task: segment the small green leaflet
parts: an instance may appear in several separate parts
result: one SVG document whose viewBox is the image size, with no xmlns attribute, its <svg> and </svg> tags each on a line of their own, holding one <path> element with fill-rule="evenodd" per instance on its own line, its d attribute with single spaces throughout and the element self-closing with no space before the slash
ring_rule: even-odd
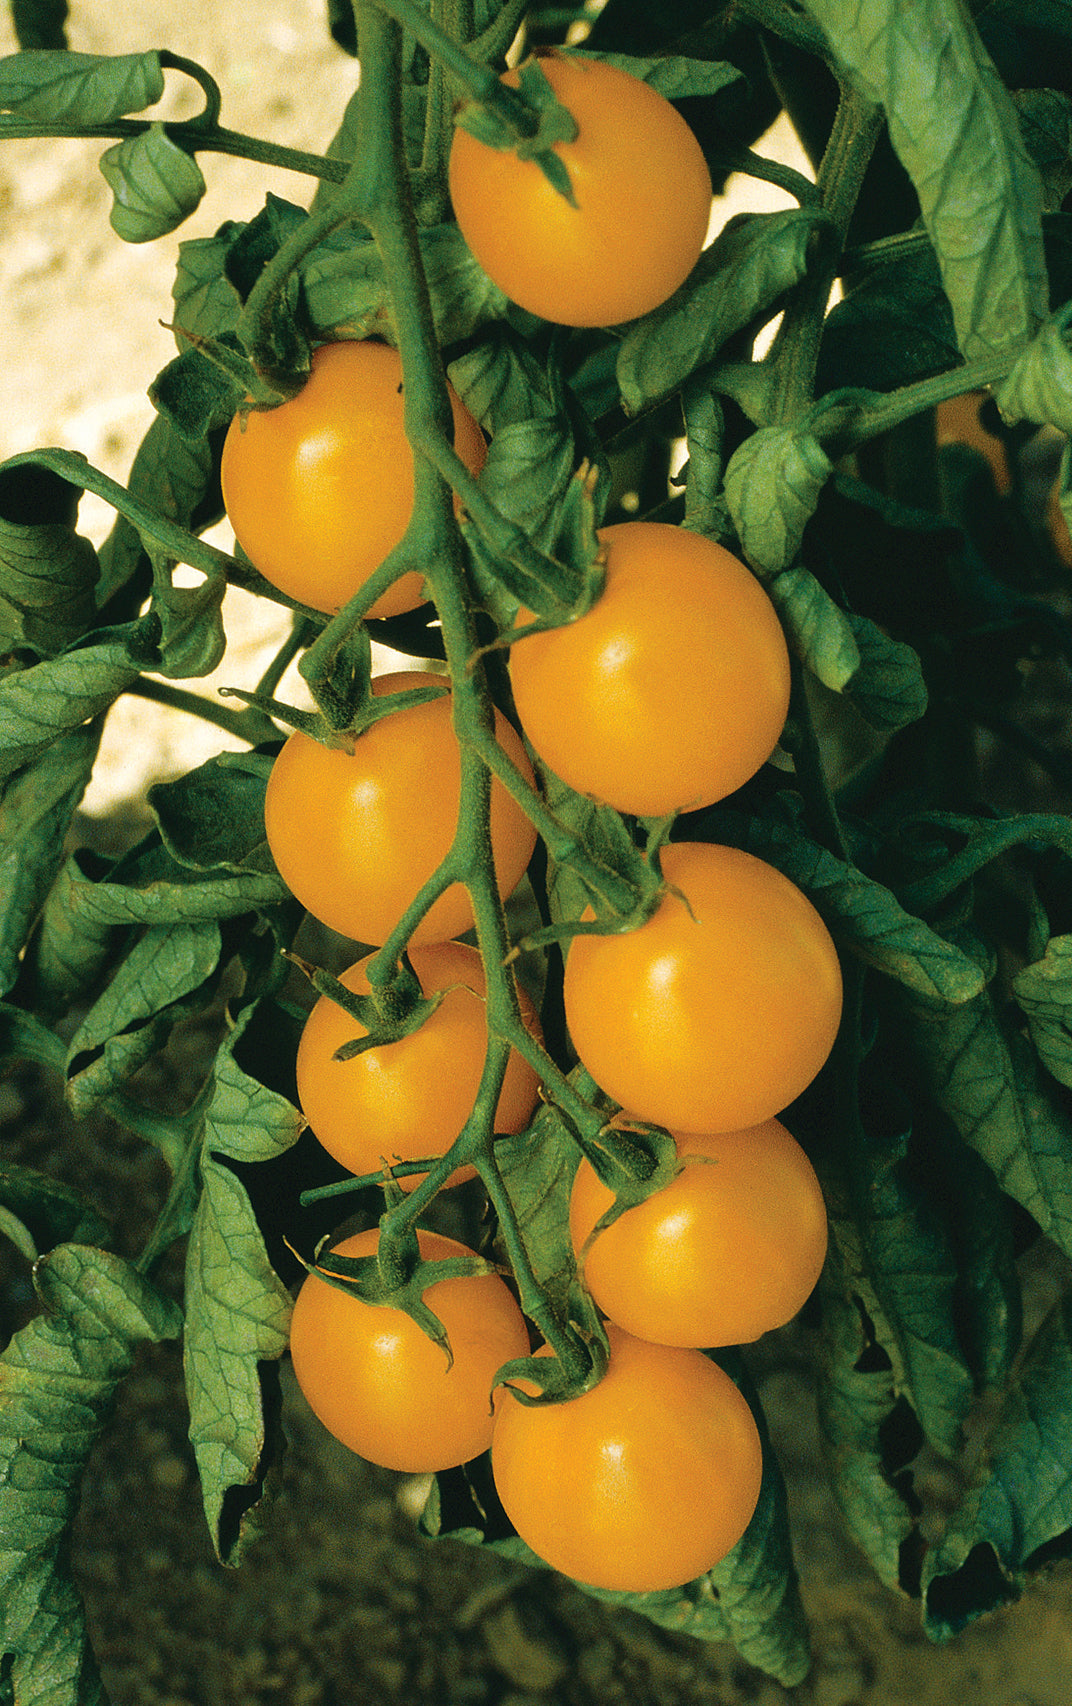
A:
<svg viewBox="0 0 1072 1706">
<path fill-rule="evenodd" d="M 114 146 L 101 157 L 100 169 L 113 193 L 114 201 L 110 217 L 111 226 L 123 240 L 133 243 L 147 242 L 175 230 L 198 206 L 208 187 L 194 157 L 171 139 L 162 124 L 154 123 L 145 131 Z"/>
<path fill-rule="evenodd" d="M 27 119 L 74 126 L 105 125 L 122 116 L 144 110 L 162 98 L 165 85 L 158 51 L 110 57 L 48 50 L 31 50 L 0 60 L 0 107 Z"/>
</svg>

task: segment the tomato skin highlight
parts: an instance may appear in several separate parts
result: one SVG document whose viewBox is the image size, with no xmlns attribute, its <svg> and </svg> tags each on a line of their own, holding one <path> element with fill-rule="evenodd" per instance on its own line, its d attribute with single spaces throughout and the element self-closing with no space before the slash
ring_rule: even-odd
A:
<svg viewBox="0 0 1072 1706">
<path fill-rule="evenodd" d="M 662 849 L 662 870 L 670 889 L 644 925 L 623 934 L 576 936 L 567 953 L 563 991 L 567 1024 L 580 1059 L 604 1092 L 636 1117 L 678 1132 L 717 1132 L 757 1126 L 788 1106 L 816 1076 L 832 1048 L 841 1015 L 842 985 L 836 949 L 818 913 L 803 893 L 776 869 L 738 848 L 680 841 Z"/>
<path fill-rule="evenodd" d="M 296 1066 L 299 1103 L 322 1147 L 357 1176 L 379 1170 L 387 1160 L 411 1161 L 445 1153 L 466 1122 L 477 1093 L 488 1043 L 484 999 L 486 984 L 480 952 L 464 943 L 451 942 L 412 949 L 409 961 L 425 995 L 446 991 L 440 1004 L 415 1032 L 342 1062 L 332 1059 L 337 1048 L 367 1032 L 329 996 L 321 996 L 310 1012 L 299 1043 Z M 497 1108 L 495 1130 L 513 1134 L 526 1127 L 538 1101 L 537 1072 L 521 1055 L 512 1050 Z M 354 993 L 370 994 L 366 971 L 371 955 L 345 970 L 339 980 Z M 540 1024 L 530 999 L 519 989 L 523 1020 L 538 1037 Z M 403 1191 L 412 1190 L 424 1175 L 414 1174 L 397 1179 Z M 468 1165 L 450 1175 L 449 1185 L 475 1175 Z"/>
<path fill-rule="evenodd" d="M 450 192 L 457 222 L 473 255 L 490 278 L 518 305 L 546 320 L 576 327 L 618 324 L 644 315 L 670 297 L 694 268 L 706 238 L 713 198 L 710 175 L 696 136 L 673 106 L 647 84 L 612 65 L 574 55 L 540 57 L 542 71 L 579 126 L 575 140 L 552 145 L 569 172 L 576 208 L 557 192 L 535 163 L 487 146 L 459 127 L 455 131 L 449 163 Z M 510 70 L 502 81 L 517 87 L 518 73 Z"/>
<path fill-rule="evenodd" d="M 762 1446 L 749 1405 L 730 1378 L 699 1350 L 649 1344 L 610 1324 L 607 1328 L 611 1351 L 607 1373 L 591 1391 L 562 1403 L 525 1406 L 505 1387 L 497 1388 L 491 1466 L 499 1497 L 518 1534 L 544 1562 L 585 1585 L 614 1591 L 651 1592 L 681 1586 L 712 1569 L 741 1538 L 755 1510 L 762 1477 Z"/>
<path fill-rule="evenodd" d="M 674 1141 L 685 1166 L 668 1186 L 626 1211 L 594 1237 L 584 1256 L 584 1280 L 598 1306 L 612 1321 L 640 1338 L 671 1345 L 716 1347 L 749 1342 L 788 1322 L 805 1303 L 821 1273 L 827 1246 L 827 1217 L 820 1185 L 804 1151 L 780 1121 L 772 1119 L 757 1128 L 716 1134 L 677 1134 Z M 614 1198 L 587 1160 L 582 1161 L 574 1182 L 570 1206 L 571 1238 L 577 1255 Z"/>
<path fill-rule="evenodd" d="M 454 1361 L 402 1310 L 386 1305 L 371 1305 L 341 1291 L 313 1272 L 302 1282 L 292 1314 L 290 1346 L 296 1380 L 313 1412 L 333 1436 L 369 1462 L 410 1473 L 436 1472 L 471 1460 L 490 1445 L 493 1421 L 491 1386 L 495 1375 L 504 1362 L 529 1353 L 529 1338 L 521 1310 L 498 1274 L 438 1280 L 426 1290 L 423 1300 L 444 1325 Z M 417 1235 L 423 1259 L 441 1260 L 474 1254 L 455 1240 L 420 1229 Z M 375 1228 L 342 1240 L 333 1252 L 347 1257 L 374 1254 L 380 1234 Z"/>
<path fill-rule="evenodd" d="M 782 732 L 789 706 L 790 662 L 782 628 L 770 599 L 746 566 L 720 545 L 686 529 L 662 523 L 628 522 L 604 529 L 599 536 L 607 548 L 605 587 L 594 606 L 576 621 L 518 640 L 510 652 L 510 675 L 518 717 L 535 752 L 569 786 L 623 812 L 654 817 L 710 805 L 743 785 L 770 756 Z"/>
<path fill-rule="evenodd" d="M 328 343 L 313 351 L 310 377 L 299 394 L 274 408 L 236 416 L 229 427 L 222 454 L 221 477 L 225 509 L 240 546 L 263 577 L 294 600 L 329 614 L 345 605 L 403 537 L 413 506 L 413 458 L 403 427 L 402 366 L 396 349 L 370 340 Z M 474 475 L 486 460 L 486 444 L 474 418 L 450 388 L 456 451 Z M 422 575 L 413 571 L 402 576 L 375 601 L 367 614 L 380 618 L 416 608 L 426 597 Z"/>
<path fill-rule="evenodd" d="M 276 865 L 292 893 L 315 918 L 341 934 L 368 945 L 383 944 L 410 901 L 448 853 L 455 834 L 460 801 L 460 756 L 452 725 L 449 692 L 437 700 L 398 710 L 373 724 L 355 740 L 353 754 L 326 747 L 297 730 L 287 739 L 270 772 L 265 799 L 266 837 Z M 535 830 L 497 778 L 491 784 L 491 835 L 500 892 L 507 896 L 522 878 L 535 844 Z M 467 890 L 456 882 L 435 901 L 410 938 L 414 945 L 448 940 L 473 926 L 473 914 Z M 531 766 L 516 731 L 496 712 L 497 738 L 525 777 L 534 782 Z M 400 672 L 376 678 L 372 691 L 379 694 L 446 681 L 425 672 Z"/>
</svg>

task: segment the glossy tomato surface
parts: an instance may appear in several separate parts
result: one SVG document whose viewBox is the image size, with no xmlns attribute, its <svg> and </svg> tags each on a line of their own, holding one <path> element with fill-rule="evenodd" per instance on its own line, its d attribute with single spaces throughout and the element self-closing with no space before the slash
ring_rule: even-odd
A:
<svg viewBox="0 0 1072 1706">
<path fill-rule="evenodd" d="M 413 1033 L 340 1062 L 332 1058 L 341 1045 L 368 1033 L 330 997 L 320 996 L 303 1028 L 295 1064 L 300 1106 L 322 1146 L 356 1176 L 374 1172 L 393 1160 L 413 1161 L 446 1153 L 472 1111 L 485 1061 L 488 1040 L 485 1003 L 486 984 L 480 953 L 466 944 L 451 942 L 412 949 L 409 961 L 425 995 L 445 992 L 438 1006 Z M 495 1130 L 506 1134 L 520 1131 L 528 1124 L 539 1097 L 536 1071 L 518 1052 L 512 1050 L 497 1107 Z M 339 980 L 354 993 L 371 993 L 366 971 L 370 956 L 345 971 Z M 525 1023 L 538 1036 L 540 1024 L 530 999 L 521 991 L 520 996 Z M 398 1179 L 402 1190 L 411 1190 L 424 1175 L 414 1174 Z M 470 1166 L 453 1173 L 451 1184 L 474 1173 Z"/>
<path fill-rule="evenodd" d="M 583 1252 L 584 1279 L 597 1304 L 612 1321 L 641 1338 L 672 1345 L 717 1347 L 749 1342 L 789 1321 L 807 1300 L 822 1270 L 827 1244 L 827 1217 L 819 1182 L 805 1152 L 780 1121 L 772 1119 L 755 1128 L 717 1134 L 677 1134 L 676 1143 L 683 1167 L 668 1186 L 626 1211 L 585 1245 L 598 1221 L 612 1205 L 613 1195 L 586 1159 L 581 1161 L 570 1200 L 570 1229 L 575 1252 Z"/>
<path fill-rule="evenodd" d="M 567 953 L 564 993 L 567 1024 L 580 1060 L 607 1094 L 637 1117 L 679 1132 L 732 1131 L 758 1124 L 784 1109 L 813 1079 L 830 1053 L 840 1020 L 842 985 L 836 950 L 822 919 L 805 895 L 776 869 L 744 851 L 717 845 L 682 842 L 664 848 L 661 868 L 670 887 L 647 923 L 624 934 L 576 936 Z"/>
<path fill-rule="evenodd" d="M 366 1304 L 313 1273 L 301 1285 L 292 1316 L 290 1344 L 296 1381 L 315 1414 L 334 1437 L 370 1462 L 390 1469 L 421 1473 L 457 1466 L 487 1450 L 492 1434 L 491 1383 L 503 1362 L 528 1354 L 529 1341 L 524 1319 L 509 1289 L 496 1274 L 436 1281 L 423 1296 L 447 1332 L 454 1361 L 400 1308 Z M 420 1231 L 417 1237 L 425 1261 L 473 1255 L 467 1248 L 441 1235 Z M 376 1228 L 341 1241 L 333 1253 L 353 1257 L 374 1254 L 380 1234 Z"/>
<path fill-rule="evenodd" d="M 674 107 L 646 83 L 609 64 L 572 55 L 541 57 L 541 69 L 579 128 L 574 140 L 553 145 L 569 174 L 576 206 L 558 193 L 535 163 L 484 145 L 463 129 L 455 129 L 449 172 L 451 197 L 459 227 L 477 261 L 512 301 L 547 320 L 573 326 L 610 325 L 642 316 L 667 299 L 693 270 L 707 235 L 713 189 L 704 156 L 694 134 Z M 517 72 L 507 72 L 504 81 L 517 85 Z"/>
<path fill-rule="evenodd" d="M 713 1568 L 739 1540 L 756 1509 L 762 1474 L 762 1448 L 750 1407 L 730 1378 L 700 1351 L 647 1343 L 612 1325 L 607 1328 L 612 1352 L 605 1376 L 591 1391 L 563 1403 L 524 1406 L 505 1386 L 497 1390 L 491 1466 L 501 1503 L 522 1540 L 547 1564 L 586 1585 L 616 1591 L 649 1592 L 680 1586 Z"/>
<path fill-rule="evenodd" d="M 298 395 L 274 408 L 235 416 L 225 440 L 220 475 L 226 511 L 239 544 L 261 575 L 290 597 L 326 614 L 341 609 L 402 538 L 413 508 L 413 458 L 404 430 L 401 362 L 395 348 L 369 340 L 324 344 L 313 352 L 310 377 Z M 486 444 L 474 418 L 451 390 L 457 453 L 474 474 L 486 459 Z M 407 572 L 375 601 L 368 614 L 385 617 L 413 609 L 425 599 L 422 575 Z"/>
<path fill-rule="evenodd" d="M 327 747 L 298 731 L 289 736 L 270 771 L 265 800 L 266 836 L 279 872 L 297 899 L 319 921 L 343 935 L 370 945 L 383 943 L 413 897 L 438 868 L 451 847 L 459 814 L 461 763 L 452 725 L 449 692 L 436 700 L 396 711 L 376 722 L 355 740 L 353 754 Z M 508 896 L 523 875 L 535 844 L 535 829 L 498 780 L 492 782 L 491 835 L 500 892 Z M 410 938 L 415 945 L 448 940 L 470 928 L 474 920 L 467 890 L 455 882 L 434 903 Z M 401 672 L 377 678 L 373 690 L 379 694 L 443 681 L 425 672 Z M 498 740 L 527 778 L 532 779 L 531 765 L 513 728 L 497 713 Z"/>
<path fill-rule="evenodd" d="M 790 662 L 781 626 L 769 598 L 746 566 L 720 545 L 684 528 L 653 522 L 629 522 L 605 529 L 599 536 L 606 548 L 605 587 L 595 605 L 576 621 L 519 640 L 510 651 L 510 672 L 518 717 L 536 753 L 571 787 L 623 812 L 656 816 L 710 805 L 741 786 L 767 761 L 781 734 L 789 704 Z"/>
</svg>

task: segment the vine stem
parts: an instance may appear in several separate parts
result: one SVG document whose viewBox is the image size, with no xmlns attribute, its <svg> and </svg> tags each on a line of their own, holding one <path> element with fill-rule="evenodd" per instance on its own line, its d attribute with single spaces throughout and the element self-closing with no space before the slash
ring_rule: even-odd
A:
<svg viewBox="0 0 1072 1706">
<path fill-rule="evenodd" d="M 272 721 L 253 708 L 237 712 L 222 704 L 167 682 L 143 675 L 137 678 L 125 691 L 127 695 L 139 697 L 199 718 L 253 746 L 264 740 L 278 737 L 278 729 Z"/>
<path fill-rule="evenodd" d="M 201 120 L 174 120 L 164 123 L 165 133 L 187 153 L 211 152 L 247 159 L 255 163 L 338 183 L 346 177 L 349 162 L 290 148 L 219 126 L 207 129 Z M 121 140 L 142 135 L 151 129 L 149 120 L 119 119 L 106 124 L 76 125 L 22 120 L 3 114 L 0 118 L 0 141 L 47 137 L 73 139 Z"/>
</svg>

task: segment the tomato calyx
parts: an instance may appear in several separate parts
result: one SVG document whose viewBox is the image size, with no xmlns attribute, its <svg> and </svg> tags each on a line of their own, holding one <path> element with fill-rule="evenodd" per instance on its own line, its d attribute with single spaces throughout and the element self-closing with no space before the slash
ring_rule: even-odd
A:
<svg viewBox="0 0 1072 1706">
<path fill-rule="evenodd" d="M 537 1406 L 567 1402 L 594 1388 L 606 1373 L 610 1354 L 609 1340 L 587 1296 L 584 1301 L 588 1323 L 583 1329 L 572 1322 L 566 1323 L 554 1346 L 545 1343 L 532 1355 L 505 1363 L 498 1371 L 492 1388 L 505 1387 L 517 1401 L 526 1406 Z"/>
<path fill-rule="evenodd" d="M 503 1271 L 477 1255 L 440 1258 L 422 1262 L 415 1228 L 409 1227 L 389 1239 L 381 1235 L 377 1253 L 355 1257 L 337 1255 L 323 1247 L 335 1236 L 330 1234 L 317 1246 L 312 1263 L 300 1259 L 307 1272 L 368 1305 L 401 1309 L 444 1351 L 449 1369 L 453 1362 L 453 1354 L 444 1324 L 424 1300 L 424 1293 L 438 1282 L 451 1279 L 496 1275 Z"/>
<path fill-rule="evenodd" d="M 386 978 L 370 979 L 371 994 L 356 993 L 330 972 L 288 952 L 284 956 L 305 974 L 315 991 L 338 1005 L 362 1027 L 365 1035 L 351 1039 L 333 1053 L 332 1060 L 344 1063 L 369 1050 L 396 1042 L 418 1030 L 436 1010 L 448 992 L 446 987 L 426 996 L 405 952 L 389 968 Z"/>
<path fill-rule="evenodd" d="M 573 206 L 577 205 L 566 165 L 554 150 L 554 144 L 574 142 L 579 130 L 575 118 L 558 99 L 534 55 L 518 68 L 516 88 L 504 82 L 489 91 L 487 100 L 466 102 L 457 111 L 455 123 L 485 145 L 502 152 L 515 151 L 519 159 L 535 163 L 558 193 Z"/>
</svg>

